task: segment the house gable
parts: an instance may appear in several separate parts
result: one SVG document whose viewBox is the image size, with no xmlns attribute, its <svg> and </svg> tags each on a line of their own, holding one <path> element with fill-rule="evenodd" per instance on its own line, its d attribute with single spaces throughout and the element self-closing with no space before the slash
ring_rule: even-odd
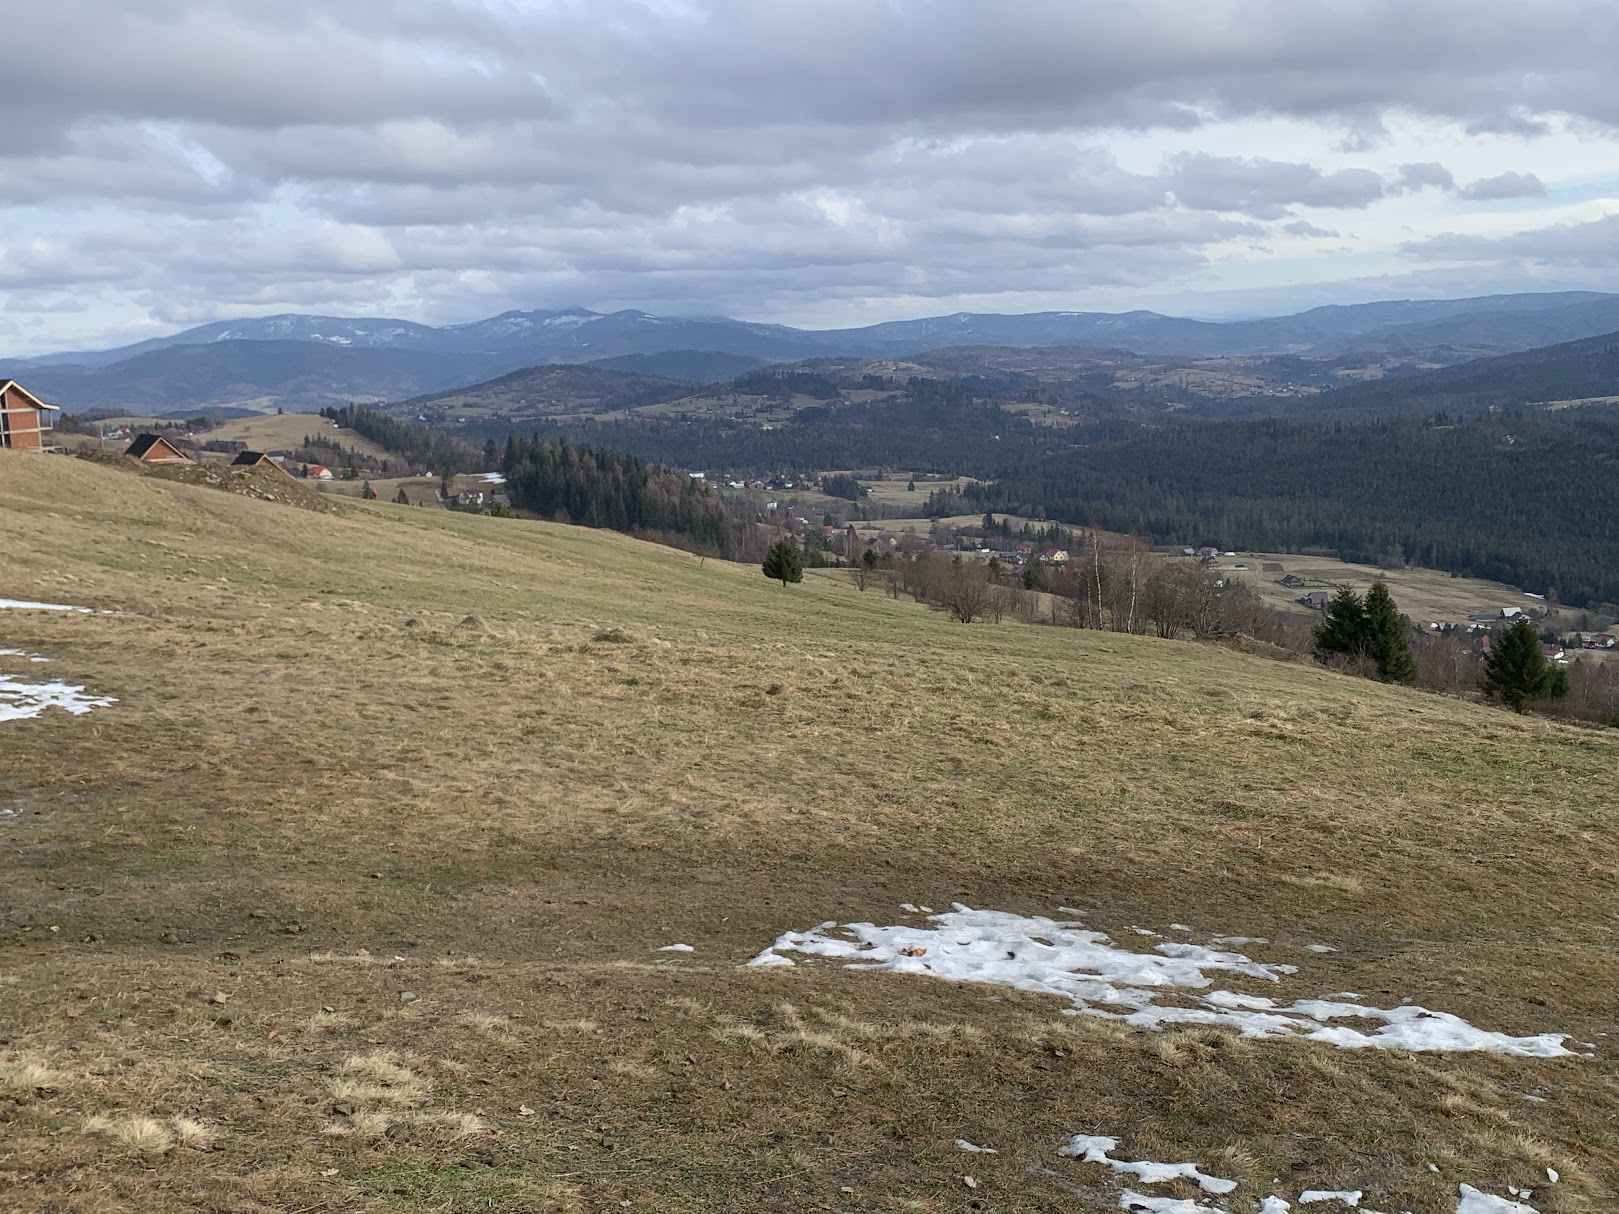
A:
<svg viewBox="0 0 1619 1214">
<path fill-rule="evenodd" d="M 151 434 L 143 434 L 138 437 L 127 450 L 125 454 L 144 462 L 163 463 L 192 463 L 191 459 L 162 436 Z"/>
<path fill-rule="evenodd" d="M 39 400 L 14 380 L 0 378 L 0 448 L 23 450 L 43 450 L 47 446 L 45 435 L 52 427 L 52 414 L 60 412 L 59 408 Z"/>
</svg>

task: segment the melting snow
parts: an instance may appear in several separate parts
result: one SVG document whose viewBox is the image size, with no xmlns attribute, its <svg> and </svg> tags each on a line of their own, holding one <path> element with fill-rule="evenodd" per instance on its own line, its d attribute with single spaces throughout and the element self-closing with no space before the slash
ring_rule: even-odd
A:
<svg viewBox="0 0 1619 1214">
<path fill-rule="evenodd" d="M 1120 1208 L 1130 1211 L 1139 1211 L 1145 1214 L 1224 1214 L 1216 1207 L 1199 1204 L 1192 1200 L 1160 1197 L 1149 1197 L 1126 1189 L 1119 1201 Z"/>
<path fill-rule="evenodd" d="M 1339 951 L 1333 946 L 1322 944 L 1311 944 L 1306 946 L 1309 951 L 1317 953 L 1330 953 Z"/>
<path fill-rule="evenodd" d="M 682 953 L 695 951 L 692 945 L 681 943 L 677 943 L 660 947 L 654 951 L 682 952 Z"/>
<path fill-rule="evenodd" d="M 747 964 L 760 967 L 793 965 L 786 952 L 844 960 L 850 968 L 894 971 L 956 981 L 997 984 L 1067 999 L 1073 1014 L 1096 1015 L 1155 1030 L 1169 1024 L 1201 1024 L 1227 1027 L 1250 1039 L 1296 1035 L 1341 1047 L 1490 1052 L 1523 1057 L 1568 1056 L 1563 1033 L 1519 1037 L 1478 1029 L 1462 1018 L 1409 1004 L 1386 1010 L 1335 1000 L 1301 1000 L 1286 1006 L 1265 998 L 1217 990 L 1195 997 L 1199 1006 L 1164 1006 L 1156 1002 L 1167 988 L 1205 989 L 1213 985 L 1208 973 L 1231 973 L 1275 983 L 1296 967 L 1256 962 L 1243 954 L 1181 942 L 1164 942 L 1148 953 L 1134 953 L 1115 946 L 1104 933 L 1084 929 L 1080 924 L 956 905 L 954 911 L 930 916 L 932 927 L 824 923 L 805 932 L 787 932 Z M 1383 1025 L 1369 1031 L 1328 1023 L 1346 1019 L 1383 1021 Z"/>
<path fill-rule="evenodd" d="M 1347 1191 L 1307 1190 L 1300 1194 L 1298 1200 L 1301 1205 L 1306 1204 L 1336 1200 L 1348 1207 L 1357 1207 L 1364 1193 L 1360 1190 Z"/>
<path fill-rule="evenodd" d="M 29 662 L 38 663 L 50 662 L 50 659 L 40 655 L 31 654 L 19 649 L 0 648 L 0 656 L 13 656 L 26 658 Z"/>
<path fill-rule="evenodd" d="M 954 1145 L 958 1149 L 965 1152 L 991 1154 L 999 1153 L 996 1149 L 977 1145 L 965 1139 L 957 1138 Z"/>
<path fill-rule="evenodd" d="M 1461 1184 L 1459 1188 L 1460 1200 L 1455 1214 L 1537 1214 L 1533 1207 L 1496 1196 L 1484 1193 L 1467 1184 Z"/>
<path fill-rule="evenodd" d="M 1117 1147 L 1117 1139 L 1103 1136 L 1075 1135 L 1058 1153 L 1089 1163 L 1104 1164 L 1116 1172 L 1133 1174 L 1144 1184 L 1158 1184 L 1180 1179 L 1193 1180 L 1205 1193 L 1224 1194 L 1236 1189 L 1237 1181 L 1208 1175 L 1191 1163 L 1167 1164 L 1143 1161 L 1126 1161 L 1109 1158 L 1109 1153 Z"/>
<path fill-rule="evenodd" d="M 93 609 L 86 607 L 38 602 L 15 600 L 0 598 L 0 608 L 27 609 L 78 612 L 77 613 L 92 613 Z"/>
<path fill-rule="evenodd" d="M 76 715 L 87 713 L 94 708 L 108 706 L 118 701 L 110 697 L 84 695 L 85 687 L 58 682 L 46 683 L 31 683 L 0 676 L 0 721 L 23 719 L 40 716 L 47 708 L 58 707 Z"/>
<path fill-rule="evenodd" d="M 506 478 L 503 474 L 490 472 L 490 473 L 476 474 L 475 479 L 491 484 L 506 484 Z"/>
</svg>

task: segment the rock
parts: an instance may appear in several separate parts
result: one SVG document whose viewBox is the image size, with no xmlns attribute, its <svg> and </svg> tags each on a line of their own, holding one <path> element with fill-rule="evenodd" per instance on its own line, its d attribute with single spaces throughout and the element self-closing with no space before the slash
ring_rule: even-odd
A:
<svg viewBox="0 0 1619 1214">
<path fill-rule="evenodd" d="M 353 1105 L 345 1103 L 341 1103 L 333 1106 L 333 1111 L 334 1115 L 348 1117 L 354 1115 L 355 1109 Z"/>
<path fill-rule="evenodd" d="M 408 1003 L 416 1001 L 418 997 L 416 993 L 411 991 L 402 991 L 399 996 L 401 1003 Z"/>
</svg>

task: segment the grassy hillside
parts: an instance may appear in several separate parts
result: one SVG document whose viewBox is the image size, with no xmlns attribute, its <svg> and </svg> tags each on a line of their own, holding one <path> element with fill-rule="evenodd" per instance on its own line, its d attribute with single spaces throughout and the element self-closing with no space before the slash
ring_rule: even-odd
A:
<svg viewBox="0 0 1619 1214">
<path fill-rule="evenodd" d="M 1532 1187 L 1541 1214 L 1597 1214 L 1619 1186 L 1614 1028 L 1619 739 L 1208 646 L 1004 624 L 967 626 L 824 576 L 784 590 L 756 572 L 592 531 L 344 500 L 331 516 L 64 460 L 0 453 L 0 597 L 84 605 L 115 614 L 0 610 L 0 645 L 53 659 L 0 673 L 80 683 L 115 706 L 0 723 L 0 1208 L 65 1211 L 1107 1210 L 1127 1178 L 1056 1154 L 1070 1134 L 1118 1136 L 1120 1158 L 1185 1161 L 1239 1182 L 1224 1209 L 1309 1188 L 1365 1189 L 1367 1208 L 1451 1213 L 1461 1184 Z M 1127 947 L 1244 935 L 1248 956 L 1299 967 L 1276 984 L 1221 974 L 1221 987 L 1288 1000 L 1352 990 L 1380 1008 L 1408 999 L 1505 1033 L 1566 1032 L 1580 1056 L 1544 1059 L 1243 1040 L 1211 1027 L 1134 1029 L 1030 992 L 855 970 L 800 957 L 795 968 L 738 968 L 782 933 L 826 922 L 921 923 L 899 905 L 953 903 L 1086 921 Z M 1186 1180 L 1146 1191 L 1194 1198 Z"/>
</svg>

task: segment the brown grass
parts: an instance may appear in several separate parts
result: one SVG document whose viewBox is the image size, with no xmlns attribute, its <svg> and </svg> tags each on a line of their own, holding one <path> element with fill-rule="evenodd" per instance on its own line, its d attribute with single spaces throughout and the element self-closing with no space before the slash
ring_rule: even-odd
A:
<svg viewBox="0 0 1619 1214">
<path fill-rule="evenodd" d="M 8 982 L 0 992 L 0 1209 L 109 1210 L 650 1209 L 1110 1209 L 1118 1186 L 1054 1154 L 1068 1134 L 1112 1133 L 1134 1158 L 1189 1159 L 1241 1181 L 1233 1209 L 1271 1184 L 1365 1188 L 1372 1209 L 1452 1209 L 1456 1183 L 1533 1187 L 1542 1214 L 1596 1214 L 1619 1185 L 1612 908 L 1619 863 L 1619 739 L 1213 647 L 1016 626 L 962 625 L 826 577 L 783 591 L 756 572 L 577 529 L 354 502 L 327 516 L 58 459 L 0 453 L 0 595 L 108 608 L 102 615 L 0 612 L 0 645 L 53 656 L 50 672 L 120 703 L 0 726 L 0 919 Z M 1251 954 L 1301 966 L 1283 995 L 1360 991 L 1372 1002 L 1410 998 L 1504 1031 L 1570 1031 L 1598 1056 L 1554 1061 L 1337 1051 L 1302 1042 L 1243 1043 L 1209 1030 L 1152 1034 L 1069 1016 L 1037 996 L 806 963 L 791 971 L 736 968 L 782 931 L 832 919 L 892 922 L 901 901 L 1050 913 L 1069 905 L 1126 942 L 1129 924 L 1271 938 Z M 964 1190 L 957 1136 L 1001 1150 L 970 1160 L 980 1190 Z M 211 1150 L 191 1149 L 179 1118 L 218 1130 Z"/>
</svg>

